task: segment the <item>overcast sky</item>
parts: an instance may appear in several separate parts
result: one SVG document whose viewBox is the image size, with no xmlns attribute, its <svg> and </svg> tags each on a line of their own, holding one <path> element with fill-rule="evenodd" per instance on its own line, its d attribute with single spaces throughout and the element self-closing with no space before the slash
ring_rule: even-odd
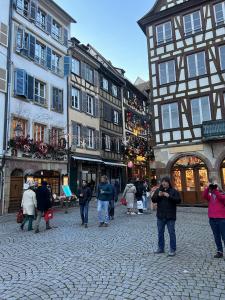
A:
<svg viewBox="0 0 225 300">
<path fill-rule="evenodd" d="M 79 39 L 84 44 L 90 43 L 92 45 L 102 54 L 116 66 L 125 69 L 127 77 L 133 82 L 138 76 L 148 81 L 147 52 L 147 45 L 145 36 L 140 28 L 137 24 L 137 22 L 153 5 L 156 0 L 54 0 L 77 21 L 77 24 L 72 25 L 72 35 Z"/>
</svg>

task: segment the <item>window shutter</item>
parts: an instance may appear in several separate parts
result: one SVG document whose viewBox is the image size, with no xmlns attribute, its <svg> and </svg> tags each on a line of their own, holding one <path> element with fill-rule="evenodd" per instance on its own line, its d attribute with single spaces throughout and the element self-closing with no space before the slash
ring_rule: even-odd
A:
<svg viewBox="0 0 225 300">
<path fill-rule="evenodd" d="M 98 150 L 100 146 L 99 139 L 100 141 L 99 131 L 97 130 L 95 130 L 95 134 L 94 138 L 95 137 L 94 143 L 94 147 L 97 151 Z"/>
<path fill-rule="evenodd" d="M 73 122 L 72 123 L 72 143 L 73 145 L 77 145 L 77 140 L 78 142 L 77 135 L 77 123 Z"/>
<path fill-rule="evenodd" d="M 108 122 L 112 122 L 112 107 L 111 106 L 107 104 L 107 120 Z"/>
<path fill-rule="evenodd" d="M 37 1 L 31 1 L 30 6 L 30 18 L 33 22 L 34 21 L 36 20 L 37 10 Z"/>
<path fill-rule="evenodd" d="M 98 87 L 99 85 L 99 75 L 97 70 L 94 70 L 94 85 Z"/>
<path fill-rule="evenodd" d="M 20 51 L 23 47 L 24 37 L 24 30 L 19 27 L 18 27 L 17 31 L 16 44 L 16 51 Z"/>
<path fill-rule="evenodd" d="M 106 148 L 105 134 L 103 132 L 102 134 L 102 150 L 105 150 Z"/>
<path fill-rule="evenodd" d="M 121 100 L 121 93 L 122 95 L 121 91 L 121 87 L 118 86 L 118 87 L 117 91 L 118 89 L 118 94 L 117 98 Z"/>
<path fill-rule="evenodd" d="M 113 124 L 114 122 L 114 110 L 111 106 L 111 120 L 110 120 Z"/>
<path fill-rule="evenodd" d="M 27 85 L 28 89 L 27 94 L 27 98 L 30 100 L 34 100 L 34 77 L 33 77 L 29 75 L 27 77 Z"/>
<path fill-rule="evenodd" d="M 104 89 L 103 88 L 103 77 L 101 73 L 99 77 L 100 78 L 99 82 L 100 84 L 100 88 Z"/>
<path fill-rule="evenodd" d="M 52 17 L 49 15 L 47 15 L 46 20 L 46 25 L 47 33 L 51 35 L 52 25 Z"/>
<path fill-rule="evenodd" d="M 35 46 L 36 40 L 34 36 L 30 35 L 29 38 L 29 50 L 28 54 L 29 52 L 29 57 L 33 59 L 34 59 L 35 55 Z"/>
<path fill-rule="evenodd" d="M 58 112 L 63 112 L 63 90 L 58 90 Z"/>
<path fill-rule="evenodd" d="M 106 122 L 108 120 L 107 117 L 107 105 L 104 101 L 103 104 L 103 118 Z"/>
<path fill-rule="evenodd" d="M 115 145 L 115 141 L 112 137 L 111 139 L 111 151 L 114 152 L 115 152 L 116 149 Z"/>
<path fill-rule="evenodd" d="M 68 31 L 65 27 L 64 29 L 63 36 L 63 42 L 66 47 L 68 47 L 68 38 L 69 40 L 68 35 Z"/>
<path fill-rule="evenodd" d="M 119 114 L 119 126 L 122 126 L 123 124 L 123 116 L 121 112 Z"/>
<path fill-rule="evenodd" d="M 88 128 L 84 126 L 82 126 L 82 139 L 86 146 L 87 146 L 88 142 Z"/>
<path fill-rule="evenodd" d="M 64 76 L 68 76 L 71 72 L 71 57 L 69 56 L 64 56 Z"/>
<path fill-rule="evenodd" d="M 14 85 L 15 83 L 14 89 L 15 95 L 22 96 L 26 97 L 27 95 L 27 74 L 25 70 L 21 69 L 16 69 L 15 72 L 15 80 Z"/>
<path fill-rule="evenodd" d="M 7 91 L 7 70 L 6 70 L 2 68 L 0 68 L 0 91 L 5 92 Z"/>
<path fill-rule="evenodd" d="M 112 82 L 110 81 L 108 81 L 108 93 L 112 95 Z"/>
<path fill-rule="evenodd" d="M 99 118 L 99 99 L 95 97 L 94 100 L 94 116 L 97 118 Z"/>
<path fill-rule="evenodd" d="M 83 112 L 87 112 L 87 93 L 83 91 L 82 92 L 82 110 Z"/>
<path fill-rule="evenodd" d="M 48 47 L 47 46 L 46 53 L 46 57 L 47 55 L 46 60 L 46 62 L 47 68 L 51 70 L 52 56 L 52 49 Z"/>
<path fill-rule="evenodd" d="M 1 22 L 0 25 L 0 42 L 3 46 L 7 47 L 8 45 L 8 26 Z"/>
<path fill-rule="evenodd" d="M 86 64 L 83 62 L 81 62 L 81 77 L 84 79 L 86 79 Z"/>
</svg>

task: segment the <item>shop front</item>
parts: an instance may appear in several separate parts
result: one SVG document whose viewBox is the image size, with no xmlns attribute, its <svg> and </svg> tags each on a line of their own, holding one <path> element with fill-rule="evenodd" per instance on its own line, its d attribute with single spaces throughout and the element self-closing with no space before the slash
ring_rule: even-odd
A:
<svg viewBox="0 0 225 300">
<path fill-rule="evenodd" d="M 126 183 L 126 165 L 120 162 L 110 161 L 104 161 L 104 163 L 101 167 L 101 175 L 106 175 L 108 178 L 110 183 L 113 184 L 117 181 L 119 183 L 120 189 L 121 190 L 123 189 Z"/>
<path fill-rule="evenodd" d="M 174 186 L 180 193 L 182 198 L 182 205 L 207 205 L 207 202 L 203 199 L 202 194 L 206 185 L 208 184 L 209 178 L 208 173 L 208 169 L 205 163 L 199 158 L 195 156 L 185 156 L 178 159 L 173 165 L 171 171 L 171 175 Z M 224 175 L 225 173 L 225 164 L 224 166 Z"/>
</svg>

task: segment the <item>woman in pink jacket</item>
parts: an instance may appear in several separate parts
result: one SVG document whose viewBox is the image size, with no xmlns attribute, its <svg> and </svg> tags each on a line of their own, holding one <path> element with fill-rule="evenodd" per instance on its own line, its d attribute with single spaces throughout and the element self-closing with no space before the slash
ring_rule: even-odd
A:
<svg viewBox="0 0 225 300">
<path fill-rule="evenodd" d="M 203 196 L 208 202 L 208 211 L 209 221 L 214 237 L 217 248 L 217 252 L 214 258 L 222 258 L 223 256 L 223 250 L 222 239 L 225 247 L 225 194 L 219 190 L 218 185 L 216 184 L 209 184 L 209 185 L 205 190 L 203 194 Z"/>
</svg>

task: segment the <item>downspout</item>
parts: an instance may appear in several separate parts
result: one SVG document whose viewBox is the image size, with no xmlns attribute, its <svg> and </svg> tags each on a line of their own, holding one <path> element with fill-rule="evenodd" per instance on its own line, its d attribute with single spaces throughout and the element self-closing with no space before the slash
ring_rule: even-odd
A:
<svg viewBox="0 0 225 300">
<path fill-rule="evenodd" d="M 4 206 L 5 202 L 4 189 L 5 174 L 4 170 L 5 166 L 6 155 L 8 144 L 8 140 L 9 120 L 10 102 L 11 82 L 11 52 L 12 32 L 12 18 L 13 4 L 13 0 L 10 0 L 9 5 L 9 11 L 8 32 L 8 38 L 7 59 L 7 90 L 5 96 L 5 103 L 4 122 L 3 143 L 3 156 L 1 172 L 2 179 L 1 188 L 1 196 L 0 194 L 1 200 L 1 214 L 4 214 Z"/>
</svg>

